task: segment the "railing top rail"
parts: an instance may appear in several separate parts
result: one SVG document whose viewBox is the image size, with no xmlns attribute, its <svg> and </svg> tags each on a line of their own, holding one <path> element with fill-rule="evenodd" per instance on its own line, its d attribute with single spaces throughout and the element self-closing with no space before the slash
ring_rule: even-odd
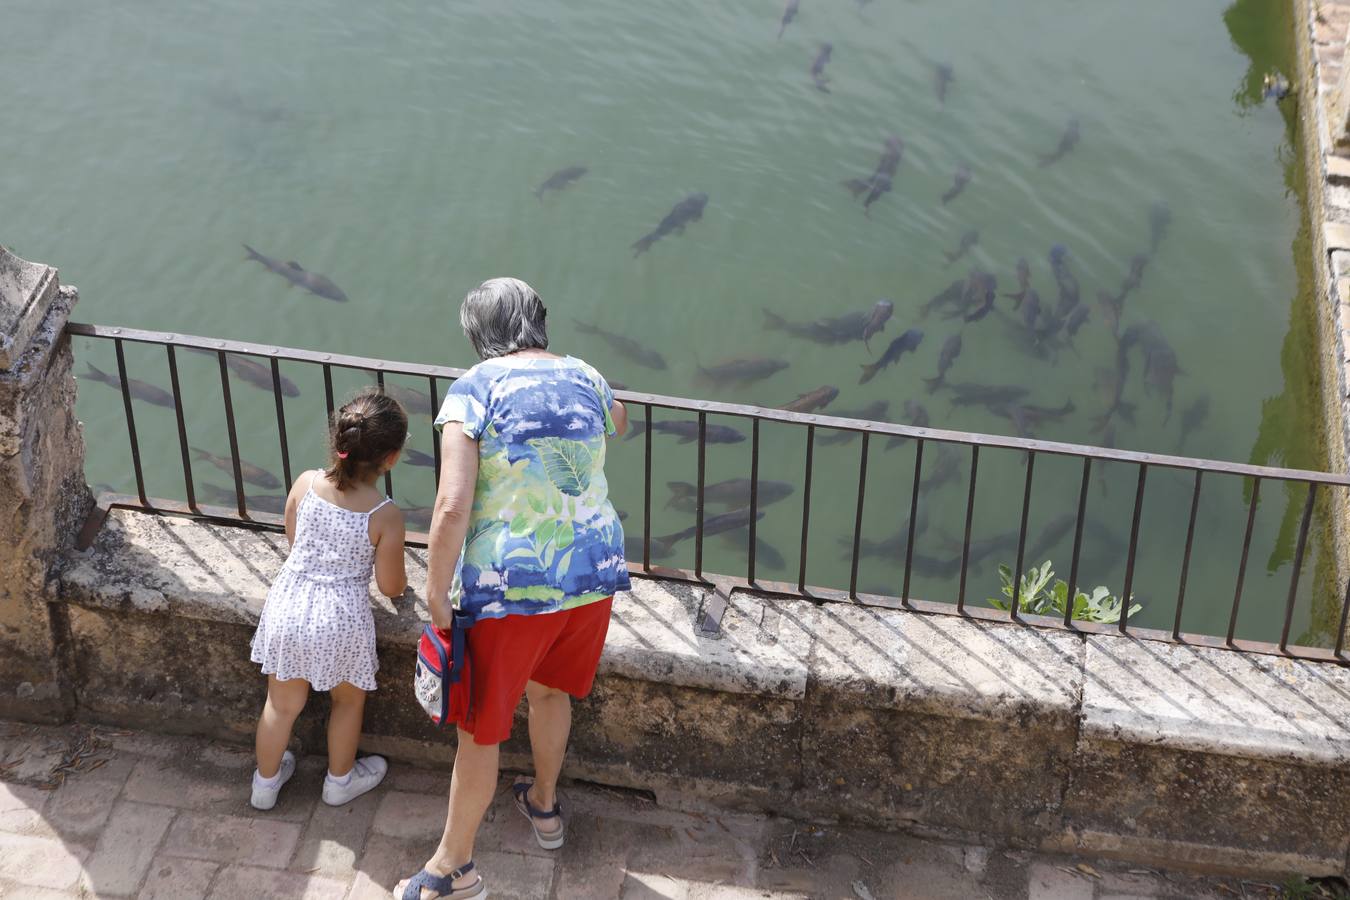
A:
<svg viewBox="0 0 1350 900">
<path fill-rule="evenodd" d="M 1110 461 L 1139 465 L 1309 483 L 1350 486 L 1349 475 L 1194 458 L 1044 440 L 948 430 L 794 412 L 741 404 L 698 400 L 624 390 L 614 393 L 623 402 L 675 410 L 730 416 L 799 425 L 807 425 L 931 441 Z M 468 371 L 460 368 L 403 362 L 159 331 L 68 322 L 65 330 L 71 335 L 118 339 L 134 342 L 176 346 L 408 376 L 456 379 Z"/>
</svg>

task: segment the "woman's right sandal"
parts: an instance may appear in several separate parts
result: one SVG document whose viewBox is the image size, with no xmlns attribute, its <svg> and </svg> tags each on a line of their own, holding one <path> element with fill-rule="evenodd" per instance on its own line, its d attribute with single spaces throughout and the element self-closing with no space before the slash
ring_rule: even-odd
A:
<svg viewBox="0 0 1350 900">
<path fill-rule="evenodd" d="M 423 888 L 437 893 L 436 900 L 486 900 L 489 895 L 481 876 L 471 885 L 456 889 L 452 886 L 454 881 L 474 871 L 474 864 L 471 860 L 463 866 L 444 876 L 435 875 L 424 868 L 409 880 L 401 893 L 394 893 L 395 900 L 420 900 Z"/>
<path fill-rule="evenodd" d="M 512 785 L 516 807 L 530 822 L 536 840 L 541 848 L 551 850 L 557 849 L 563 846 L 565 839 L 565 828 L 561 815 L 561 805 L 555 801 L 554 808 L 550 811 L 543 811 L 534 807 L 528 800 L 528 792 L 533 782 L 523 781 Z M 555 819 L 558 826 L 556 831 L 542 832 L 535 821 L 541 819 Z"/>
</svg>

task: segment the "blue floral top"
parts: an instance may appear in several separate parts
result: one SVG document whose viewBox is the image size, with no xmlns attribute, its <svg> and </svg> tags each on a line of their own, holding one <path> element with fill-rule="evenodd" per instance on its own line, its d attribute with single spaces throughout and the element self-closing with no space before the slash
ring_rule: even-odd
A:
<svg viewBox="0 0 1350 900">
<path fill-rule="evenodd" d="M 479 442 L 479 467 L 470 523 L 450 599 L 478 619 L 550 613 L 600 600 L 629 587 L 621 523 L 608 498 L 604 469 L 607 436 L 615 432 L 610 414 L 613 392 L 600 374 L 582 360 L 572 358 L 498 358 L 479 363 L 453 384 L 434 423 L 461 422 L 465 434 Z"/>
</svg>

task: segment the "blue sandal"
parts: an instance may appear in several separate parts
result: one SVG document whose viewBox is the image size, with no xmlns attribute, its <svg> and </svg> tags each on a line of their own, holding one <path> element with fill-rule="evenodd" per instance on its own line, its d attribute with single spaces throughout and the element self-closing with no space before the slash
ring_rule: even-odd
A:
<svg viewBox="0 0 1350 900">
<path fill-rule="evenodd" d="M 408 881 L 401 894 L 397 893 L 393 895 L 396 900 L 421 900 L 421 889 L 426 889 L 436 892 L 438 900 L 486 900 L 488 893 L 481 875 L 472 885 L 455 889 L 452 882 L 474 871 L 474 864 L 472 861 L 444 876 L 439 876 L 422 869 Z"/>
<path fill-rule="evenodd" d="M 528 792 L 533 782 L 521 781 L 512 785 L 516 807 L 530 822 L 536 840 L 542 849 L 554 850 L 563 846 L 565 839 L 565 829 L 561 814 L 561 806 L 556 800 L 552 811 L 544 811 L 536 808 L 528 801 Z M 543 833 L 534 822 L 539 819 L 556 819 L 560 828 L 555 832 Z"/>
</svg>

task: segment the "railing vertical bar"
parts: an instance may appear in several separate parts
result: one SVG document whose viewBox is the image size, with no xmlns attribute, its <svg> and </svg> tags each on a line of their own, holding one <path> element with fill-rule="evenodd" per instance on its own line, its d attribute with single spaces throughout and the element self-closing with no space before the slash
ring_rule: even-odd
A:
<svg viewBox="0 0 1350 900">
<path fill-rule="evenodd" d="M 143 506 L 149 506 L 145 488 L 131 398 L 122 342 L 120 338 L 114 340 L 116 357 L 126 420 L 138 497 Z"/>
<path fill-rule="evenodd" d="M 857 600 L 857 585 L 863 517 L 870 433 L 863 431 L 859 467 L 858 488 L 851 556 L 849 597 Z"/>
<path fill-rule="evenodd" d="M 276 357 L 271 357 L 270 364 L 274 398 L 284 479 L 283 483 L 288 489 L 292 482 L 292 478 L 289 454 L 288 439 L 284 410 L 283 394 L 281 388 L 279 362 Z"/>
<path fill-rule="evenodd" d="M 1350 616 L 1350 578 L 1347 578 L 1347 583 L 1343 601 L 1341 614 L 1338 626 L 1336 643 L 1333 655 L 1337 660 L 1341 658 L 1347 626 L 1347 621 Z"/>
<path fill-rule="evenodd" d="M 385 491 L 387 497 L 393 498 L 392 468 L 384 473 Z M 375 369 L 376 381 L 382 393 L 386 388 L 384 370 Z"/>
<path fill-rule="evenodd" d="M 441 464 L 441 441 L 434 424 L 438 409 L 438 398 L 437 379 L 432 375 L 429 379 L 429 389 L 432 413 L 432 423 L 430 427 L 432 440 L 434 464 L 433 474 L 434 484 L 437 490 L 439 489 Z"/>
<path fill-rule="evenodd" d="M 226 352 L 222 350 L 217 353 L 222 392 L 231 457 L 238 512 L 241 517 L 247 518 L 246 500 L 243 484 L 241 460 L 231 394 Z"/>
<path fill-rule="evenodd" d="M 1132 588 L 1143 502 L 1146 488 L 1147 464 L 1140 463 L 1135 499 L 1133 509 L 1130 539 L 1128 548 L 1124 584 L 1120 598 L 1121 608 L 1118 629 L 1121 634 L 1127 634 L 1130 602 L 1132 594 Z"/>
<path fill-rule="evenodd" d="M 1027 471 L 1024 488 L 1024 494 L 1018 536 L 1018 544 L 1015 563 L 1010 611 L 1010 619 L 1016 621 L 1020 612 L 1020 589 L 1023 571 L 1030 498 L 1032 490 L 1034 473 L 1035 451 L 1030 449 L 1027 453 Z"/>
<path fill-rule="evenodd" d="M 968 570 L 971 532 L 973 523 L 973 510 L 976 493 L 976 485 L 980 445 L 972 444 L 970 475 L 962 547 L 960 575 L 957 604 L 957 614 L 963 614 L 964 610 Z"/>
<path fill-rule="evenodd" d="M 1082 545 L 1082 538 L 1085 525 L 1087 500 L 1091 471 L 1091 457 L 1084 457 L 1076 521 L 1069 580 L 1066 592 L 1066 602 L 1063 623 L 1066 628 L 1072 628 L 1073 611 L 1077 588 Z"/>
<path fill-rule="evenodd" d="M 759 462 L 760 432 L 760 419 L 755 417 L 752 421 L 752 429 L 750 491 L 750 515 L 748 537 L 748 552 L 747 581 L 753 584 L 755 579 L 757 540 Z"/>
<path fill-rule="evenodd" d="M 1317 483 L 1308 483 L 1308 490 L 1297 539 L 1289 588 L 1279 647 L 1282 652 L 1287 652 L 1287 645 L 1294 609 L 1302 564 L 1305 552 L 1307 536 L 1316 496 Z"/>
<path fill-rule="evenodd" d="M 334 393 L 331 366 L 325 362 L 322 366 L 324 381 L 325 397 L 328 419 L 331 424 L 335 408 L 334 399 Z"/>
<path fill-rule="evenodd" d="M 695 552 L 694 571 L 696 576 L 702 577 L 705 506 L 706 448 L 706 434 L 707 428 L 706 413 L 700 411 L 698 418 L 697 472 L 696 493 Z"/>
<path fill-rule="evenodd" d="M 1180 633 L 1190 560 L 1193 544 L 1198 505 L 1201 494 L 1203 470 L 1196 469 L 1195 474 L 1191 505 L 1189 513 L 1187 535 L 1183 554 L 1172 637 L 1174 641 L 1180 639 Z"/>
<path fill-rule="evenodd" d="M 165 345 L 170 376 L 177 430 L 183 469 L 187 506 L 194 512 L 199 512 L 196 503 L 195 489 L 190 459 L 191 455 L 186 430 L 185 420 L 182 407 L 182 398 L 174 345 L 170 342 Z"/>
<path fill-rule="evenodd" d="M 643 540 L 643 570 L 650 572 L 651 568 L 651 522 L 652 504 L 651 500 L 652 484 L 652 435 L 653 421 L 652 406 L 649 402 L 644 407 L 645 423 L 644 436 L 645 440 L 644 455 L 644 517 Z"/>
<path fill-rule="evenodd" d="M 806 581 L 810 510 L 813 468 L 813 454 L 815 425 L 810 423 L 807 427 L 805 464 L 803 496 L 803 506 L 799 564 L 798 593 L 806 593 Z"/>
<path fill-rule="evenodd" d="M 925 443 L 925 439 L 919 438 L 916 442 L 916 453 L 909 516 L 907 528 L 905 564 L 901 600 L 903 606 L 909 607 L 913 552 L 916 533 L 917 509 L 920 495 L 922 464 Z"/>
<path fill-rule="evenodd" d="M 1248 514 L 1239 564 L 1236 588 L 1226 638 L 1226 645 L 1232 646 L 1237 624 L 1246 568 L 1254 526 L 1254 522 L 1259 498 L 1261 480 L 1260 476 L 1253 476 L 1251 498 L 1249 504 Z"/>
</svg>

